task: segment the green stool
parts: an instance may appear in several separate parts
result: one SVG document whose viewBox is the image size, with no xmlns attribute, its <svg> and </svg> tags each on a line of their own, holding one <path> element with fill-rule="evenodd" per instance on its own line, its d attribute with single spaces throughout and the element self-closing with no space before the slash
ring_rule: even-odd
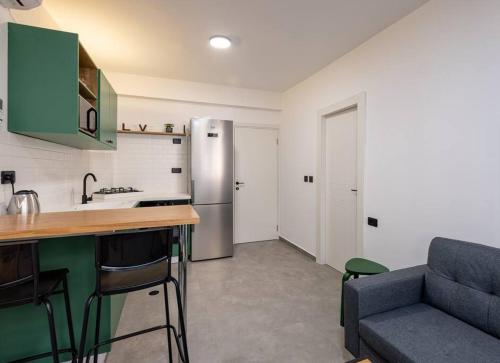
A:
<svg viewBox="0 0 500 363">
<path fill-rule="evenodd" d="M 344 284 L 352 277 L 357 278 L 361 275 L 373 275 L 389 271 L 388 268 L 378 263 L 362 258 L 352 258 L 346 262 L 345 267 L 346 272 L 343 274 L 342 283 L 341 305 L 340 318 L 340 325 L 344 327 L 344 301 L 343 297 L 344 293 Z"/>
</svg>

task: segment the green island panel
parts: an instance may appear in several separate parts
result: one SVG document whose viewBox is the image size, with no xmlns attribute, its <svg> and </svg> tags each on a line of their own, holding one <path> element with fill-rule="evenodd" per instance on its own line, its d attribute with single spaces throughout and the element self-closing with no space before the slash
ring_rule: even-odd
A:
<svg viewBox="0 0 500 363">
<path fill-rule="evenodd" d="M 39 240 L 40 271 L 63 268 L 69 268 L 68 280 L 70 299 L 77 349 L 80 341 L 81 331 L 85 301 L 95 288 L 95 236 L 89 236 L 65 237 Z M 0 310 L 0 325 L 2 329 L 0 343 L 0 362 L 5 362 L 36 354 L 50 351 L 50 339 L 48 329 L 47 315 L 44 306 L 36 306 L 31 304 Z M 100 335 L 101 339 L 107 339 L 115 335 L 127 294 L 121 294 L 103 298 Z M 51 297 L 51 301 L 53 305 L 59 348 L 69 347 L 69 341 L 63 295 L 59 294 Z M 94 301 L 88 328 L 86 347 L 92 346 L 95 327 L 95 313 L 96 301 Z M 71 360 L 70 354 L 62 354 L 60 358 L 62 362 Z M 188 231 L 188 242 L 187 249 L 189 254 L 191 250 L 191 233 Z M 109 352 L 112 347 L 104 345 L 99 352 Z M 41 363 L 48 363 L 53 362 L 51 358 L 36 360 Z M 173 245 L 173 255 L 178 256 L 178 244 Z"/>
<path fill-rule="evenodd" d="M 41 240 L 39 245 L 40 257 L 40 270 L 45 270 L 61 268 L 69 268 L 68 278 L 71 306 L 77 346 L 80 339 L 85 301 L 95 287 L 95 245 L 93 236 L 78 236 Z M 0 341 L 0 363 L 21 358 L 27 356 L 50 351 L 50 343 L 47 316 L 44 306 L 36 306 L 32 304 L 0 310 L 0 324 L 2 328 L 2 335 Z M 115 332 L 124 303 L 126 295 L 124 294 L 103 299 L 101 323 L 101 337 L 105 339 Z M 51 297 L 54 310 L 59 348 L 69 347 L 69 341 L 63 295 L 59 294 Z M 95 303 L 88 329 L 87 346 L 91 346 L 95 327 Z M 69 354 L 63 354 L 60 361 L 67 361 L 71 358 Z M 50 357 L 36 362 L 49 363 L 53 361 Z M 104 347 L 102 351 L 109 351 L 109 347 Z"/>
</svg>

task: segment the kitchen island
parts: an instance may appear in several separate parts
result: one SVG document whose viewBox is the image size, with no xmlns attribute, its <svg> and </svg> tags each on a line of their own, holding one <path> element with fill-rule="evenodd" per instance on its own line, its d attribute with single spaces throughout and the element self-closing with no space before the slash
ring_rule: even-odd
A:
<svg viewBox="0 0 500 363">
<path fill-rule="evenodd" d="M 68 268 L 70 272 L 68 278 L 75 333 L 77 341 L 80 337 L 85 299 L 93 292 L 95 284 L 95 240 L 94 235 L 99 233 L 142 228 L 153 228 L 179 226 L 181 233 L 179 247 L 179 279 L 185 306 L 187 250 L 187 225 L 199 224 L 199 217 L 190 205 L 122 209 L 105 209 L 46 213 L 24 216 L 0 216 L 0 244 L 12 241 L 39 239 L 40 265 L 41 270 Z M 51 350 L 46 317 L 42 307 L 27 305 L 0 310 L 0 362 L 5 362 L 25 356 Z M 106 339 L 114 335 L 125 299 L 125 295 L 116 295 L 103 299 L 101 324 L 102 338 Z M 51 297 L 54 307 L 59 347 L 69 346 L 63 299 L 58 295 Z M 88 330 L 93 332 L 95 319 L 91 319 Z M 61 361 L 70 359 L 69 355 L 61 356 Z M 93 344 L 89 335 L 87 346 Z M 39 362 L 51 362 L 50 358 Z"/>
</svg>

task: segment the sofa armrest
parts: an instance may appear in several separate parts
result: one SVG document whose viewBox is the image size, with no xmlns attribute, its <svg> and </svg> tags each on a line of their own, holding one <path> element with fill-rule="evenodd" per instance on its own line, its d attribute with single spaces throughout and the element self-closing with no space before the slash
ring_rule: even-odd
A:
<svg viewBox="0 0 500 363">
<path fill-rule="evenodd" d="M 424 286 L 426 265 L 418 266 L 361 278 L 348 281 L 344 288 L 345 340 L 345 346 L 355 357 L 359 356 L 359 320 L 371 315 L 410 305 L 418 303 L 422 301 L 423 292 Z"/>
</svg>

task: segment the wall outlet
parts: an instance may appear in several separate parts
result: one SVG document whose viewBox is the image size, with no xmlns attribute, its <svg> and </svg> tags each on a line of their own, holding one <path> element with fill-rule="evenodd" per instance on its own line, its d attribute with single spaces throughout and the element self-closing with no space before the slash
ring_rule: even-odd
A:
<svg viewBox="0 0 500 363">
<path fill-rule="evenodd" d="M 16 175 L 15 171 L 1 171 L 1 184 L 14 184 L 16 180 Z"/>
</svg>

